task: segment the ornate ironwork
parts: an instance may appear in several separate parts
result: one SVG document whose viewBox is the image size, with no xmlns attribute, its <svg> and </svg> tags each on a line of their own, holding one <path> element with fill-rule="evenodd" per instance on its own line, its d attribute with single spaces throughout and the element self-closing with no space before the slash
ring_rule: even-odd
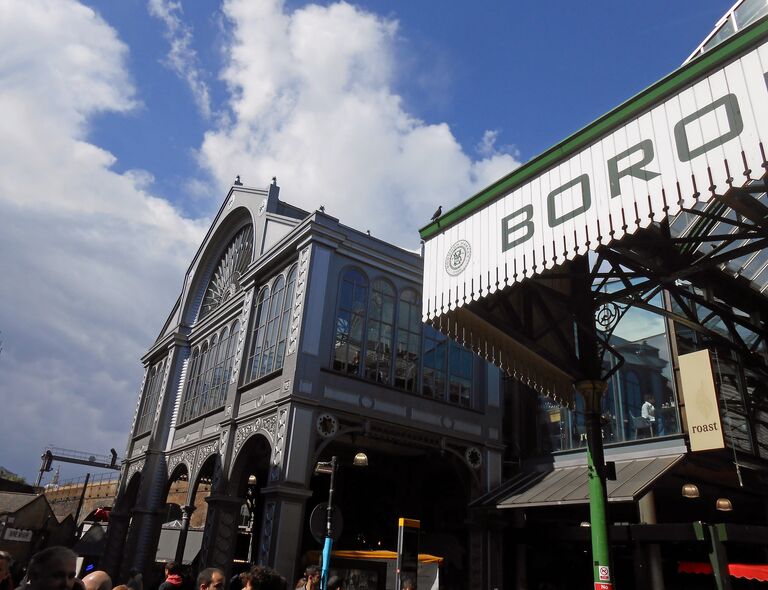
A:
<svg viewBox="0 0 768 590">
<path fill-rule="evenodd" d="M 240 278 L 251 262 L 253 247 L 253 226 L 249 224 L 239 231 L 230 242 L 216 267 L 204 296 L 199 316 L 201 318 L 216 309 L 233 296 L 240 288 Z"/>
</svg>

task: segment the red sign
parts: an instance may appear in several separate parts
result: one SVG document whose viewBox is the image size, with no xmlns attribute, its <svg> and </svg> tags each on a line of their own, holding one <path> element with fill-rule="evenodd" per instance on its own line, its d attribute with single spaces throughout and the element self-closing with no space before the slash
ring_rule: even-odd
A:
<svg viewBox="0 0 768 590">
<path fill-rule="evenodd" d="M 613 584 L 609 582 L 595 582 L 594 585 L 594 590 L 613 590 Z"/>
</svg>

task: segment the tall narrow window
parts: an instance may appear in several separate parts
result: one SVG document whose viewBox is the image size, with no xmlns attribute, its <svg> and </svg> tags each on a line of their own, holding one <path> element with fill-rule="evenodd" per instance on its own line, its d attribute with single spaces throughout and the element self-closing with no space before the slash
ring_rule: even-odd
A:
<svg viewBox="0 0 768 590">
<path fill-rule="evenodd" d="M 154 415 L 159 396 L 162 380 L 164 361 L 154 365 L 148 373 L 135 432 L 137 436 L 150 430 L 152 425 L 152 419 Z"/>
<path fill-rule="evenodd" d="M 267 322 L 270 292 L 269 287 L 264 287 L 254 304 L 253 328 L 251 338 L 251 352 L 249 359 L 247 370 L 247 382 L 257 378 L 259 374 L 259 365 L 262 359 L 262 351 L 264 347 L 264 338 Z"/>
<path fill-rule="evenodd" d="M 447 379 L 447 360 L 448 338 L 430 326 L 424 326 L 424 359 L 422 391 L 424 396 L 444 401 Z"/>
<path fill-rule="evenodd" d="M 199 347 L 195 347 L 192 353 L 187 372 L 187 382 L 185 394 L 180 413 L 180 422 L 184 422 L 188 420 L 192 413 L 192 405 L 194 398 L 194 393 L 199 375 L 199 367 L 201 359 Z"/>
<path fill-rule="evenodd" d="M 392 361 L 392 353 L 394 330 L 394 315 L 395 297 L 394 290 L 388 282 L 380 279 L 373 283 L 371 293 L 368 310 L 365 377 L 378 382 L 388 384 L 390 383 L 390 372 Z"/>
<path fill-rule="evenodd" d="M 472 407 L 472 390 L 474 357 L 472 353 L 433 328 L 426 326 L 424 330 L 424 361 L 422 383 L 422 392 L 425 396 L 440 400 L 446 400 L 452 403 L 468 407 Z"/>
<path fill-rule="evenodd" d="M 263 376 L 270 373 L 274 370 L 274 362 L 276 354 L 277 337 L 280 315 L 285 287 L 285 278 L 281 275 L 275 281 L 269 304 L 265 336 L 264 335 L 263 356 L 259 372 L 259 376 Z"/>
<path fill-rule="evenodd" d="M 333 360 L 333 368 L 352 374 L 360 374 L 363 332 L 368 294 L 368 285 L 366 277 L 357 269 L 347 269 L 341 276 L 339 303 L 336 319 Z"/>
<path fill-rule="evenodd" d="M 219 344 L 213 371 L 210 396 L 211 400 L 211 408 L 217 407 L 221 404 L 222 389 L 227 390 L 223 383 L 223 374 L 227 353 L 227 348 L 229 340 L 229 330 L 225 327 L 221 332 L 219 338 Z"/>
<path fill-rule="evenodd" d="M 295 289 L 297 271 L 295 265 L 289 272 L 285 291 L 285 295 L 281 313 L 281 316 L 277 341 L 277 350 L 275 364 L 277 368 L 283 367 L 286 349 L 286 345 L 290 323 L 291 314 L 293 307 L 293 301 Z"/>
<path fill-rule="evenodd" d="M 290 316 L 293 305 L 296 279 L 296 269 L 294 265 L 287 274 L 287 279 L 284 274 L 279 275 L 274 281 L 271 288 L 265 287 L 254 305 L 254 316 L 250 347 L 251 353 L 245 378 L 246 382 L 251 381 L 282 369 L 285 358 L 286 342 Z"/>
<path fill-rule="evenodd" d="M 420 302 L 417 293 L 412 290 L 404 290 L 400 297 L 398 309 L 397 334 L 397 343 L 395 367 L 395 386 L 413 392 L 417 392 L 421 330 Z"/>
</svg>

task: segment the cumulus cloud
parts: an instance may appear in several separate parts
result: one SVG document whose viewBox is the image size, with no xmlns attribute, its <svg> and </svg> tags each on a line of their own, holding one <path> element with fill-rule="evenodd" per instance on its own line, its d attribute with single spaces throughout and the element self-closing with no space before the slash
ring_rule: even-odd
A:
<svg viewBox="0 0 768 590">
<path fill-rule="evenodd" d="M 87 140 L 89 124 L 98 113 L 127 113 L 139 104 L 125 64 L 128 49 L 98 14 L 72 0 L 0 0 L 0 109 L 4 119 L 0 129 L 0 301 L 0 325 L 4 345 L 0 361 L 0 447 L 1 465 L 29 476 L 36 468 L 41 446 L 47 444 L 101 453 L 113 446 L 122 451 L 142 376 L 138 358 L 153 341 L 180 288 L 183 272 L 204 233 L 202 224 L 182 218 L 170 204 L 148 193 L 151 176 L 140 170 L 119 174 L 111 170 L 115 156 Z"/>
<path fill-rule="evenodd" d="M 223 6 L 228 23 L 227 65 L 221 75 L 230 92 L 230 117 L 207 133 L 199 153 L 201 163 L 225 187 L 237 173 L 254 186 L 277 174 L 285 199 L 311 211 L 322 204 L 343 222 L 408 247 L 418 243 L 417 227 L 427 222 L 438 204 L 451 207 L 518 166 L 513 152 L 495 147 L 496 131 L 488 131 L 480 143 L 479 159 L 473 159 L 461 146 L 446 123 L 428 123 L 409 114 L 393 89 L 398 73 L 395 48 L 398 41 L 398 23 L 340 1 L 326 6 L 311 4 L 289 13 L 280 0 L 227 0 Z"/>
<path fill-rule="evenodd" d="M 150 14 L 161 21 L 165 27 L 165 37 L 171 46 L 165 62 L 172 71 L 188 85 L 194 100 L 200 112 L 205 118 L 209 118 L 212 112 L 209 88 L 204 79 L 204 74 L 198 65 L 197 53 L 193 47 L 193 29 L 184 22 L 182 5 L 179 1 L 169 0 L 149 0 L 148 6 Z"/>
</svg>

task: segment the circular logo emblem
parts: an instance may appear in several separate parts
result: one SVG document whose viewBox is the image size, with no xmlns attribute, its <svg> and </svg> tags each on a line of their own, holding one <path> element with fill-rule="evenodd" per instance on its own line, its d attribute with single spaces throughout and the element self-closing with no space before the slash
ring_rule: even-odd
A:
<svg viewBox="0 0 768 590">
<path fill-rule="evenodd" d="M 471 255 L 471 245 L 465 240 L 461 240 L 452 245 L 445 259 L 445 266 L 446 272 L 450 275 L 455 276 L 461 273 L 468 265 Z"/>
</svg>

